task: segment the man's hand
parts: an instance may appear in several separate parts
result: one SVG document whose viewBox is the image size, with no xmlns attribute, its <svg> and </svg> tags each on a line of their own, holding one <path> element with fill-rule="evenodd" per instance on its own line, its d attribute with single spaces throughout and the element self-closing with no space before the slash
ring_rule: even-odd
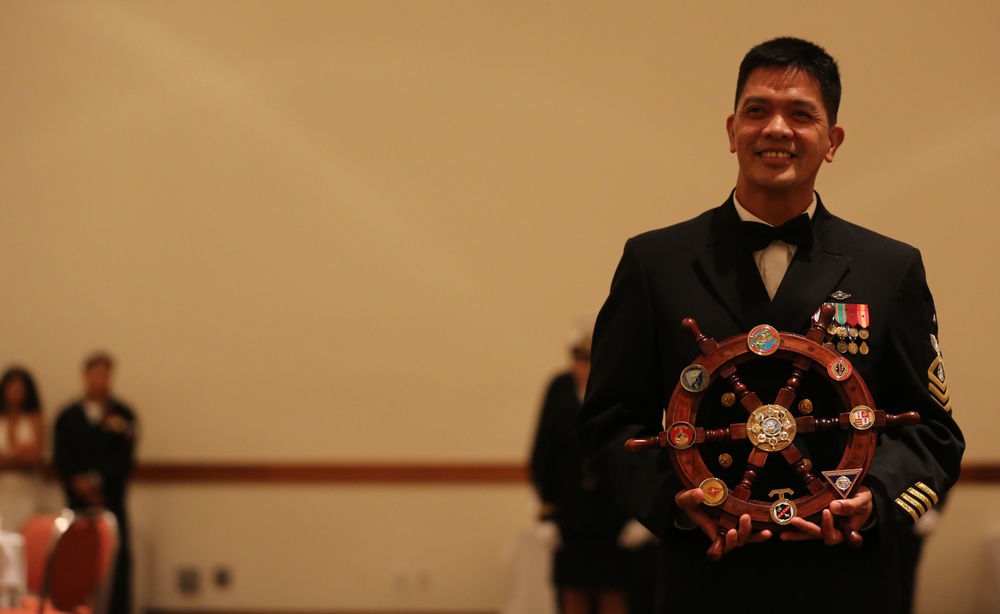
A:
<svg viewBox="0 0 1000 614">
<path fill-rule="evenodd" d="M 698 507 L 704 500 L 704 492 L 699 488 L 680 492 L 675 498 L 675 502 L 682 513 L 707 536 L 714 541 L 718 534 L 718 520 L 707 513 L 703 509 Z M 772 536 L 772 532 L 766 529 L 759 532 L 752 532 L 751 516 L 744 514 L 739 519 L 737 528 L 729 529 L 726 533 L 724 543 L 724 553 L 749 543 L 757 543 L 767 540 Z"/>
<path fill-rule="evenodd" d="M 858 531 L 867 523 L 873 512 L 873 504 L 871 491 L 863 485 L 856 494 L 848 499 L 833 501 L 828 508 L 822 511 L 821 518 L 819 525 L 798 517 L 792 519 L 790 525 L 796 530 L 782 533 L 780 539 L 793 541 L 811 539 L 822 539 L 826 545 L 834 545 L 845 541 L 847 536 L 834 525 L 834 516 L 846 517 L 848 524 L 853 531 Z"/>
<path fill-rule="evenodd" d="M 104 507 L 104 500 L 99 488 L 89 474 L 80 474 L 73 477 L 71 484 L 73 489 L 88 505 L 96 507 Z"/>
<path fill-rule="evenodd" d="M 561 539 L 561 533 L 559 527 L 554 520 L 543 520 L 535 527 L 535 537 L 541 545 L 550 551 L 554 551 L 560 548 L 562 544 Z"/>
<path fill-rule="evenodd" d="M 637 550 L 649 543 L 657 541 L 655 535 L 639 522 L 634 519 L 630 519 L 623 527 L 618 536 L 617 543 L 620 547 L 630 550 Z"/>
</svg>

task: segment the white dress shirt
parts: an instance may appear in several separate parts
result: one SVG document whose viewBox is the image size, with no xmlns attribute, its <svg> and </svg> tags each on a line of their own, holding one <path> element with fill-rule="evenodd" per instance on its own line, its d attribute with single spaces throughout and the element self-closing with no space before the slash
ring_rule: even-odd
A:
<svg viewBox="0 0 1000 614">
<path fill-rule="evenodd" d="M 770 298 L 773 299 L 795 253 L 797 246 L 777 240 L 771 243 L 764 249 L 755 251 L 753 255 L 766 289 Z M 738 215 L 742 221 L 756 222 L 772 226 L 755 216 L 741 205 L 734 195 L 733 199 Z M 815 196 L 805 212 L 811 220 L 816 209 L 816 201 Z"/>
</svg>

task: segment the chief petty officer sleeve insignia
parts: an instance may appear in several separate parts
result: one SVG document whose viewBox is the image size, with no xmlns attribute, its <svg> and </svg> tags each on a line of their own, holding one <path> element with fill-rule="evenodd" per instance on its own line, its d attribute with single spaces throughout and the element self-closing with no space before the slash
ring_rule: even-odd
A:
<svg viewBox="0 0 1000 614">
<path fill-rule="evenodd" d="M 930 342 L 934 350 L 936 355 L 928 370 L 928 389 L 932 397 L 941 407 L 947 411 L 951 412 L 950 397 L 946 382 L 945 369 L 938 340 L 934 334 L 929 334 Z"/>
<path fill-rule="evenodd" d="M 922 482 L 916 482 L 903 493 L 895 499 L 895 503 L 912 518 L 915 523 L 935 505 L 938 503 L 939 499 L 937 494 L 928 486 Z"/>
</svg>

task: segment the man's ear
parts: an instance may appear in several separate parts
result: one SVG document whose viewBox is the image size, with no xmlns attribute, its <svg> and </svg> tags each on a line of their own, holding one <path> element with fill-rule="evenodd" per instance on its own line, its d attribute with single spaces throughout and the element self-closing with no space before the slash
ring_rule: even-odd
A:
<svg viewBox="0 0 1000 614">
<path fill-rule="evenodd" d="M 726 127 L 730 145 L 730 151 L 732 154 L 736 152 L 735 140 L 734 135 L 734 128 L 735 116 L 734 114 L 727 117 Z"/>
<path fill-rule="evenodd" d="M 845 131 L 840 125 L 834 125 L 830 130 L 829 139 L 830 137 L 830 147 L 824 158 L 828 163 L 833 161 L 836 152 L 842 144 L 845 137 Z"/>
</svg>

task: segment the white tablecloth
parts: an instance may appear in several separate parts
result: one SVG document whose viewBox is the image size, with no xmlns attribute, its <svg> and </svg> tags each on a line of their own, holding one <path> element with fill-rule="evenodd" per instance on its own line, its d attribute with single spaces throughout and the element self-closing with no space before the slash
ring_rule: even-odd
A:
<svg viewBox="0 0 1000 614">
<path fill-rule="evenodd" d="M 26 562 L 24 556 L 24 540 L 22 535 L 14 532 L 0 531 L 0 608 L 20 607 L 21 598 L 26 592 Z"/>
<path fill-rule="evenodd" d="M 508 587 L 505 602 L 501 609 L 501 614 L 556 614 L 556 595 L 551 583 L 552 553 L 539 539 L 533 529 L 526 529 L 513 536 L 503 556 L 503 563 L 508 572 Z"/>
</svg>

